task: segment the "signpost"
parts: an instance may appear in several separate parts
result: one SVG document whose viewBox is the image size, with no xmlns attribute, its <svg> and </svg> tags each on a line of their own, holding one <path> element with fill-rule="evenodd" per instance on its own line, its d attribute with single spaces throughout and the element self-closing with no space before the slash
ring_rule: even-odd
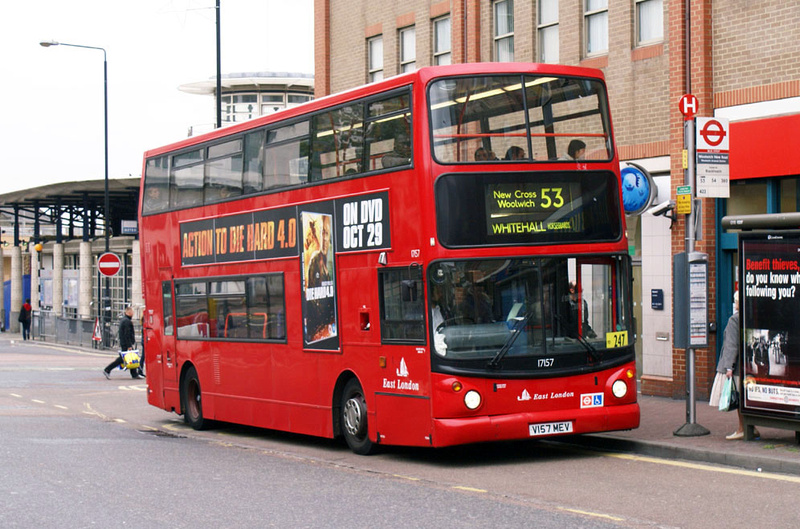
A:
<svg viewBox="0 0 800 529">
<path fill-rule="evenodd" d="M 690 71 L 689 61 L 687 55 L 687 80 L 686 93 L 679 102 L 679 107 L 684 117 L 684 143 L 687 163 L 684 164 L 684 183 L 683 190 L 688 192 L 678 194 L 680 211 L 686 215 L 685 253 L 673 255 L 673 274 L 676 292 L 681 289 L 685 294 L 680 301 L 674 299 L 675 308 L 673 317 L 676 335 L 675 346 L 686 349 L 686 380 L 687 390 L 686 423 L 673 433 L 677 436 L 695 436 L 708 435 L 711 431 L 696 422 L 695 391 L 695 349 L 704 338 L 698 333 L 701 323 L 698 318 L 701 307 L 698 290 L 702 289 L 702 275 L 698 267 L 692 266 L 702 264 L 703 254 L 695 251 L 697 213 L 691 206 L 694 200 L 693 186 L 698 185 L 695 181 L 696 169 L 695 122 L 693 118 L 699 107 L 698 99 L 691 94 Z M 685 286 L 679 289 L 678 277 L 685 279 Z M 677 338 L 679 331 L 686 338 L 682 344 Z M 696 281 L 688 283 L 690 273 Z M 678 275 L 676 268 L 681 270 L 682 275 Z M 687 51 L 690 40 L 687 35 Z M 710 131 L 705 134 L 711 137 Z"/>
<path fill-rule="evenodd" d="M 688 215 L 692 213 L 692 190 L 691 186 L 678 186 L 676 192 L 676 208 L 677 214 Z"/>
<path fill-rule="evenodd" d="M 98 270 L 104 277 L 112 277 L 119 273 L 121 266 L 121 261 L 119 256 L 110 252 L 105 252 L 98 259 Z"/>
<path fill-rule="evenodd" d="M 730 194 L 729 169 L 729 123 L 727 119 L 719 118 L 698 118 L 696 120 L 697 125 L 696 150 L 696 162 L 697 196 L 701 198 L 728 198 Z"/>
<path fill-rule="evenodd" d="M 685 120 L 690 120 L 694 117 L 697 112 L 698 108 L 698 101 L 696 97 L 692 94 L 686 94 L 681 97 L 679 104 L 679 108 Z"/>
</svg>

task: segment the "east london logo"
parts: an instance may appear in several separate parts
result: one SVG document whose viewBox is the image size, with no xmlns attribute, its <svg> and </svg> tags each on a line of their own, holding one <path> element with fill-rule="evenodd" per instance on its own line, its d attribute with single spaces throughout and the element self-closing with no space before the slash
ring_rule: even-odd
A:
<svg viewBox="0 0 800 529">
<path fill-rule="evenodd" d="M 539 394 L 541 393 L 534 393 L 533 396 L 526 390 L 528 389 L 523 389 L 522 394 L 516 398 L 519 401 L 540 400 L 559 399 L 566 398 L 570 398 L 575 396 L 574 392 L 567 391 L 561 392 L 554 392 Z"/>
<path fill-rule="evenodd" d="M 383 379 L 383 389 L 397 389 L 404 390 L 419 391 L 419 383 L 407 380 L 400 380 L 403 378 L 408 378 L 409 372 L 404 358 L 401 358 L 400 366 L 396 370 L 396 374 L 398 378 L 394 380 L 390 380 L 386 378 Z"/>
</svg>

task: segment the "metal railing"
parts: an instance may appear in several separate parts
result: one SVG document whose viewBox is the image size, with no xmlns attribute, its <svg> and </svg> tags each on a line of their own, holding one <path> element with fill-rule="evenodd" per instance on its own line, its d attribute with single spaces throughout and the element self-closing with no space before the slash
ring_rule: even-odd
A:
<svg viewBox="0 0 800 529">
<path fill-rule="evenodd" d="M 95 322 L 93 319 L 85 319 L 58 317 L 51 311 L 33 311 L 31 330 L 32 339 L 64 344 L 100 348 L 102 342 L 94 341 L 93 338 Z M 117 346 L 113 343 L 111 348 Z M 110 328 L 105 332 L 110 332 Z"/>
</svg>

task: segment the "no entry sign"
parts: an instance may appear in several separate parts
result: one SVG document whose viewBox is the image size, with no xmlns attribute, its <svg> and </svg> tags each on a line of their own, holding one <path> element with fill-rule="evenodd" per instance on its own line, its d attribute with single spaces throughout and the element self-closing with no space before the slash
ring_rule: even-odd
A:
<svg viewBox="0 0 800 529">
<path fill-rule="evenodd" d="M 119 256 L 113 253 L 107 252 L 109 253 L 103 253 L 98 259 L 98 269 L 101 274 L 107 277 L 115 276 L 120 270 L 121 266 L 121 261 Z"/>
</svg>

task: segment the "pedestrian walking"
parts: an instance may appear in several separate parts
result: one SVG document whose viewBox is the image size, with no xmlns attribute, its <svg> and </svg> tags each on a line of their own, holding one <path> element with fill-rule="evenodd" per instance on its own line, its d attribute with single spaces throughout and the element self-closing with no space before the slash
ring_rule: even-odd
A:
<svg viewBox="0 0 800 529">
<path fill-rule="evenodd" d="M 118 338 L 121 352 L 129 351 L 135 349 L 135 333 L 132 320 L 133 314 L 133 309 L 129 305 L 125 310 L 123 315 L 119 323 L 118 334 Z M 114 361 L 104 368 L 103 372 L 106 379 L 110 378 L 110 374 L 111 370 L 121 365 L 123 361 L 121 353 Z M 134 368 L 129 371 L 133 379 L 144 378 L 140 368 Z"/>
<path fill-rule="evenodd" d="M 22 328 L 22 332 L 23 340 L 27 340 L 30 339 L 31 317 L 32 312 L 32 308 L 30 304 L 30 299 L 29 297 L 21 307 L 19 313 L 18 320 Z"/>
</svg>

